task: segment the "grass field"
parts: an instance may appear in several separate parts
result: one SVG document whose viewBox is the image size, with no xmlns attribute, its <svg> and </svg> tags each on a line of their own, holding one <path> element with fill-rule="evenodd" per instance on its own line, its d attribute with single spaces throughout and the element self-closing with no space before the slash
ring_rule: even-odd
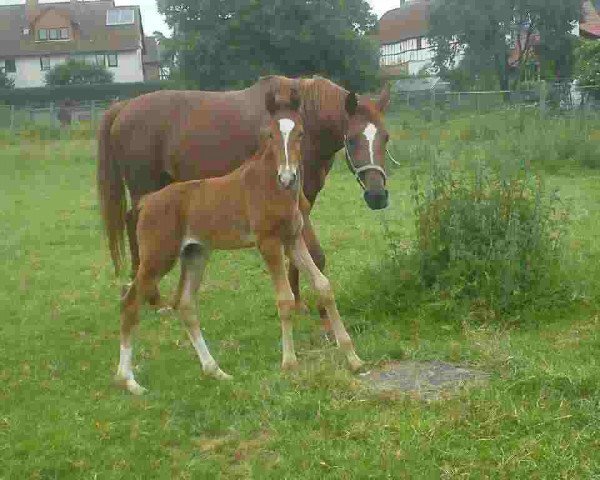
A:
<svg viewBox="0 0 600 480">
<path fill-rule="evenodd" d="M 600 280 L 600 171 L 588 168 L 597 140 L 591 127 L 568 123 L 525 125 L 516 140 L 501 117 L 489 122 L 473 117 L 436 125 L 392 119 L 396 153 L 405 166 L 394 169 L 390 182 L 392 205 L 385 213 L 368 211 L 355 181 L 338 161 L 314 211 L 314 221 L 328 257 L 328 272 L 337 294 L 339 309 L 362 357 L 374 366 L 392 359 L 440 360 L 473 366 L 491 374 L 490 384 L 443 401 L 426 403 L 415 398 L 370 393 L 345 369 L 342 357 L 319 338 L 317 313 L 300 319 L 294 332 L 301 370 L 284 376 L 280 371 L 280 330 L 268 277 L 256 251 L 214 254 L 201 295 L 200 310 L 207 341 L 222 368 L 236 378 L 231 384 L 203 378 L 198 361 L 177 318 L 145 311 L 137 338 L 134 362 L 138 381 L 150 391 L 139 399 L 110 386 L 118 359 L 118 295 L 123 278 L 115 280 L 102 235 L 96 199 L 94 143 L 90 140 L 6 143 L 0 152 L 0 226 L 0 258 L 3 268 L 0 285 L 0 479 L 129 478 L 343 478 L 545 478 L 583 479 L 600 478 L 600 345 L 597 286 Z M 515 151 L 511 142 L 521 143 L 551 187 L 558 187 L 572 217 L 569 256 L 564 273 L 577 287 L 569 304 L 522 312 L 522 318 L 493 324 L 462 319 L 415 288 L 397 299 L 397 309 L 378 308 L 378 294 L 394 282 L 382 266 L 388 255 L 384 223 L 409 244 L 414 238 L 408 158 L 425 168 L 432 145 L 460 157 L 476 151 L 496 157 Z M 563 154 L 552 128 L 582 136 L 583 147 L 569 139 L 574 155 Z M 176 272 L 163 282 L 164 293 L 174 287 Z M 410 283 L 412 271 L 398 274 Z"/>
</svg>

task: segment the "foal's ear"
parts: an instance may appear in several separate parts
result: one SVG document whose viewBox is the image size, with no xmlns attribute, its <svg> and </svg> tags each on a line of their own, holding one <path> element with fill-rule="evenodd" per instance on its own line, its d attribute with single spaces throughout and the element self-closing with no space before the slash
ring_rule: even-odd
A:
<svg viewBox="0 0 600 480">
<path fill-rule="evenodd" d="M 356 93 L 354 91 L 350 92 L 346 98 L 345 105 L 346 112 L 351 116 L 355 115 L 358 105 L 358 101 Z"/>
<path fill-rule="evenodd" d="M 268 112 L 272 115 L 276 114 L 277 108 L 277 103 L 275 95 L 276 94 L 272 91 L 268 91 L 265 96 L 265 105 Z"/>
<path fill-rule="evenodd" d="M 268 126 L 264 126 L 260 129 L 259 134 L 259 144 L 261 148 L 265 146 L 266 143 L 270 140 L 271 136 L 271 130 Z"/>
<path fill-rule="evenodd" d="M 298 90 L 296 89 L 298 88 L 292 88 L 290 94 L 290 106 L 291 110 L 296 111 L 298 111 L 300 107 L 301 101 L 300 95 Z"/>
<path fill-rule="evenodd" d="M 391 90 L 390 83 L 386 82 L 380 94 L 378 102 L 378 107 L 380 112 L 384 113 L 389 106 L 391 98 Z"/>
</svg>

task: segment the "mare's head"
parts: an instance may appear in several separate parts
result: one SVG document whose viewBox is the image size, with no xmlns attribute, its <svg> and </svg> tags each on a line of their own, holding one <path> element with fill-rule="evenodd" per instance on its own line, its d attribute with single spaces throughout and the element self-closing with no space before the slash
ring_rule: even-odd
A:
<svg viewBox="0 0 600 480">
<path fill-rule="evenodd" d="M 299 112 L 300 104 L 300 96 L 298 90 L 292 88 L 286 97 L 270 91 L 266 94 L 265 99 L 266 108 L 270 115 L 268 126 L 262 130 L 263 142 L 267 142 L 265 147 L 272 149 L 273 156 L 277 159 L 277 180 L 280 187 L 284 189 L 298 189 L 301 185 L 301 144 L 304 133 L 303 122 Z"/>
<path fill-rule="evenodd" d="M 344 139 L 344 147 L 346 160 L 350 169 L 356 176 L 364 191 L 364 198 L 369 207 L 374 210 L 386 208 L 388 204 L 388 191 L 386 187 L 386 177 L 385 164 L 386 144 L 390 138 L 383 121 L 383 115 L 390 102 L 390 90 L 386 87 L 376 102 L 364 97 L 359 100 L 355 93 L 351 92 L 346 96 L 345 109 L 348 116 L 348 121 Z"/>
</svg>

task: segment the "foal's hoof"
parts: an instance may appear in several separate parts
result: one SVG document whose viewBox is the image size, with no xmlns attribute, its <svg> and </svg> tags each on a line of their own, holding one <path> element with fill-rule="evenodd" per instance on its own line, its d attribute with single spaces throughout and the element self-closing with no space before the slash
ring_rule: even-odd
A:
<svg viewBox="0 0 600 480">
<path fill-rule="evenodd" d="M 348 361 L 349 367 L 353 373 L 357 373 L 362 369 L 365 367 L 365 362 L 364 362 L 355 354 L 351 354 L 353 355 L 348 356 Z"/>
<path fill-rule="evenodd" d="M 169 315 L 174 311 L 173 307 L 169 305 L 165 305 L 158 308 L 156 311 L 159 315 L 164 316 Z"/>
<path fill-rule="evenodd" d="M 305 315 L 309 313 L 310 311 L 306 303 L 300 300 L 301 301 L 296 301 L 294 305 L 294 311 L 299 314 Z"/>
<path fill-rule="evenodd" d="M 132 284 L 132 282 L 126 284 L 121 286 L 121 298 L 125 297 L 125 296 L 127 293 Z"/>
<path fill-rule="evenodd" d="M 328 330 L 322 329 L 320 335 L 322 341 L 327 344 L 332 344 L 336 343 L 335 336 L 331 330 Z"/>
<path fill-rule="evenodd" d="M 204 369 L 204 373 L 208 376 L 217 380 L 228 381 L 229 381 L 233 380 L 233 376 L 230 375 L 221 370 L 218 366 L 213 366 L 215 367 Z"/>
<path fill-rule="evenodd" d="M 297 359 L 292 359 L 294 360 L 289 360 L 283 361 L 281 367 L 283 371 L 292 371 L 297 370 L 297 369 L 299 365 Z"/>
<path fill-rule="evenodd" d="M 114 379 L 116 385 L 121 388 L 128 390 L 132 394 L 138 396 L 144 394 L 147 390 L 136 382 L 135 379 L 129 378 L 131 379 L 126 379 L 118 375 Z"/>
</svg>

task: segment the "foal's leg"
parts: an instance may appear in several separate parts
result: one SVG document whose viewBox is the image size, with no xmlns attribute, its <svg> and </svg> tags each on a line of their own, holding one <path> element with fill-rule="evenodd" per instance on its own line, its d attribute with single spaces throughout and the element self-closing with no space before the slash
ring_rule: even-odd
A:
<svg viewBox="0 0 600 480">
<path fill-rule="evenodd" d="M 294 297 L 286 273 L 285 264 L 285 260 L 282 243 L 278 238 L 266 238 L 259 241 L 258 247 L 270 273 L 276 294 L 276 302 L 281 322 L 283 354 L 282 361 L 282 369 L 294 369 L 297 365 L 297 360 L 294 347 L 293 338 L 293 322 L 291 316 L 294 306 Z"/>
<path fill-rule="evenodd" d="M 204 373 L 214 378 L 222 380 L 229 380 L 233 378 L 221 370 L 209 351 L 202 334 L 197 316 L 195 295 L 199 289 L 208 257 L 208 251 L 199 244 L 189 244 L 184 249 L 181 255 L 181 269 L 180 286 L 178 290 L 178 298 L 176 299 L 179 315 L 187 330 L 188 335 L 199 357 Z"/>
<path fill-rule="evenodd" d="M 329 281 L 321 272 L 314 262 L 309 252 L 302 236 L 298 236 L 291 250 L 290 255 L 293 262 L 301 271 L 306 273 L 309 277 L 312 285 L 319 295 L 319 304 L 326 312 L 329 318 L 338 345 L 345 354 L 351 369 L 354 371 L 358 370 L 363 364 L 355 352 L 352 341 L 341 320 L 336 304 L 333 292 Z"/>
<path fill-rule="evenodd" d="M 115 381 L 120 386 L 125 388 L 133 394 L 139 395 L 145 392 L 145 389 L 138 384 L 135 379 L 132 368 L 132 335 L 134 331 L 139 323 L 139 314 L 140 306 L 143 301 L 144 297 L 143 291 L 144 287 L 144 283 L 149 283 L 153 280 L 145 278 L 143 271 L 142 274 L 137 276 L 125 294 L 121 301 L 120 354 L 120 359 Z"/>
</svg>

